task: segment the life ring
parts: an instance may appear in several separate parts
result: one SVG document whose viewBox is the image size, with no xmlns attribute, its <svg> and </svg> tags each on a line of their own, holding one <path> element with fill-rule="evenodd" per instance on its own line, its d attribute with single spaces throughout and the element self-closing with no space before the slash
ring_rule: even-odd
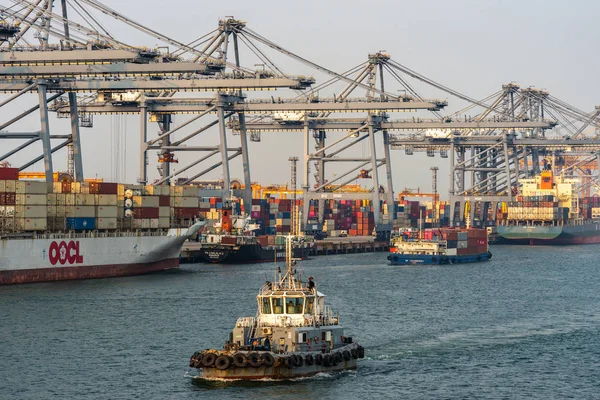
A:
<svg viewBox="0 0 600 400">
<path fill-rule="evenodd" d="M 215 365 L 215 367 L 220 370 L 225 370 L 227 369 L 231 366 L 232 362 L 232 358 L 226 355 L 221 355 L 216 358 Z"/>
<path fill-rule="evenodd" d="M 213 366 L 215 362 L 217 357 L 216 354 L 212 353 L 206 353 L 202 359 L 201 363 L 203 367 L 208 368 Z"/>
<path fill-rule="evenodd" d="M 349 351 L 345 350 L 342 354 L 343 358 L 345 361 L 349 361 L 351 359 L 351 355 Z"/>
<path fill-rule="evenodd" d="M 235 367 L 242 368 L 246 367 L 248 364 L 248 358 L 246 354 L 242 353 L 237 353 L 233 355 L 233 364 Z"/>
<path fill-rule="evenodd" d="M 300 367 L 303 366 L 304 362 L 304 361 L 301 355 L 295 354 L 291 355 L 294 366 Z"/>
<path fill-rule="evenodd" d="M 261 356 L 262 364 L 266 366 L 267 367 L 271 367 L 275 364 L 275 360 L 272 354 L 268 352 L 261 354 Z"/>
<path fill-rule="evenodd" d="M 356 348 L 352 348 L 350 351 L 351 355 L 353 359 L 357 359 L 358 357 L 358 352 Z"/>
<path fill-rule="evenodd" d="M 307 354 L 305 357 L 305 361 L 308 366 L 313 365 L 315 361 L 313 355 L 311 354 Z"/>
<path fill-rule="evenodd" d="M 387 256 L 387 260 L 391 260 L 391 256 Z"/>
<path fill-rule="evenodd" d="M 359 358 L 364 358 L 365 354 L 365 350 L 364 347 L 360 346 L 358 348 L 358 354 Z"/>
<path fill-rule="evenodd" d="M 314 360 L 315 364 L 320 365 L 324 364 L 323 363 L 323 355 L 320 353 L 319 353 L 315 355 Z"/>
<path fill-rule="evenodd" d="M 398 262 L 398 257 L 396 256 L 394 256 L 393 255 L 392 260 L 396 262 L 397 260 Z"/>
<path fill-rule="evenodd" d="M 255 352 L 251 352 L 253 353 L 249 353 L 247 357 L 248 359 L 248 361 L 251 367 L 257 368 L 261 366 L 262 362 L 261 358 L 259 354 Z"/>
</svg>

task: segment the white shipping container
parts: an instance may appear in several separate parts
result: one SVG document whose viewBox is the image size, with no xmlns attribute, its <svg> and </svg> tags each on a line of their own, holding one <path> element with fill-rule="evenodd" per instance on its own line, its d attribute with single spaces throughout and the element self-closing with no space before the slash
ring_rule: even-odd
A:
<svg viewBox="0 0 600 400">
<path fill-rule="evenodd" d="M 5 183 L 5 189 L 4 191 L 8 193 L 15 193 L 16 191 L 16 183 L 17 181 L 10 180 L 6 180 Z"/>
<path fill-rule="evenodd" d="M 118 218 L 118 208 L 120 207 L 114 206 L 97 206 L 97 218 Z"/>
<path fill-rule="evenodd" d="M 23 194 L 48 194 L 48 186 L 46 182 L 34 181 L 16 181 L 16 192 Z"/>
<path fill-rule="evenodd" d="M 119 196 L 114 194 L 99 194 L 94 196 L 96 196 L 96 204 L 100 206 L 114 206 L 118 205 L 118 202 Z"/>
<path fill-rule="evenodd" d="M 159 219 L 157 218 L 152 218 L 154 219 L 150 219 L 150 228 L 157 229 L 159 228 Z"/>
<path fill-rule="evenodd" d="M 0 192 L 6 192 L 6 181 L 4 180 L 0 180 Z"/>
<path fill-rule="evenodd" d="M 64 194 L 65 197 L 64 204 L 68 206 L 74 206 L 75 204 L 75 198 L 76 194 Z"/>
<path fill-rule="evenodd" d="M 15 216 L 23 218 L 34 218 L 32 219 L 41 218 L 47 218 L 47 207 L 38 205 L 33 206 L 21 205 L 16 205 L 15 208 Z"/>
<path fill-rule="evenodd" d="M 455 248 L 448 248 L 446 251 L 446 255 L 451 256 L 456 256 L 457 254 L 457 249 Z"/>
<path fill-rule="evenodd" d="M 47 208 L 47 217 L 52 217 L 52 218 L 57 216 L 57 206 L 53 205 L 48 205 Z"/>
<path fill-rule="evenodd" d="M 0 216 L 3 217 L 11 217 L 11 218 L 15 216 L 15 206 L 0 206 Z"/>
<path fill-rule="evenodd" d="M 53 193 L 62 193 L 62 183 L 60 182 L 54 182 L 53 185 Z"/>
<path fill-rule="evenodd" d="M 39 231 L 47 229 L 47 220 L 44 216 L 44 218 L 15 218 L 15 226 L 16 230 L 21 231 Z"/>
<path fill-rule="evenodd" d="M 95 195 L 93 194 L 75 194 L 74 197 L 74 205 L 81 206 L 91 206 L 95 205 Z"/>
<path fill-rule="evenodd" d="M 93 206 L 66 206 L 66 214 L 68 217 L 81 218 L 96 218 L 96 207 L 92 205 Z"/>
<path fill-rule="evenodd" d="M 63 205 L 57 205 L 56 208 L 56 216 L 59 217 L 66 217 L 67 214 L 66 213 L 67 206 Z"/>
<path fill-rule="evenodd" d="M 133 199 L 134 207 L 143 207 L 154 208 L 159 207 L 159 197 L 157 196 L 133 196 Z"/>
<path fill-rule="evenodd" d="M 468 248 L 468 242 L 465 240 L 459 240 L 457 243 L 457 248 L 461 249 L 465 249 Z"/>
<path fill-rule="evenodd" d="M 49 205 L 57 205 L 57 194 L 53 193 L 51 194 L 47 194 L 46 200 L 46 204 Z"/>
<path fill-rule="evenodd" d="M 150 219 L 141 219 L 142 230 L 143 229 L 150 229 Z"/>
<path fill-rule="evenodd" d="M 117 229 L 117 223 L 118 219 L 116 218 L 97 218 L 96 223 L 96 228 L 99 229 Z"/>
<path fill-rule="evenodd" d="M 159 218 L 170 217 L 170 212 L 171 208 L 167 206 L 162 206 L 164 207 L 159 207 Z"/>
<path fill-rule="evenodd" d="M 174 197 L 172 198 L 173 202 L 173 206 L 176 207 L 187 207 L 185 208 L 197 207 L 199 206 L 198 197 Z"/>
<path fill-rule="evenodd" d="M 158 227 L 161 228 L 169 228 L 170 226 L 170 218 L 166 217 L 164 217 L 158 219 Z"/>
<path fill-rule="evenodd" d="M 49 195 L 43 194 L 16 194 L 16 205 L 47 205 L 47 196 Z"/>
</svg>

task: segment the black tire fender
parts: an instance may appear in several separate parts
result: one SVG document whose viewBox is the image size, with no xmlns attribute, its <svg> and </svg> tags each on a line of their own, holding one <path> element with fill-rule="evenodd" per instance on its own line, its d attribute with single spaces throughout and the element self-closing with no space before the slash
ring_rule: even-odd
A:
<svg viewBox="0 0 600 400">
<path fill-rule="evenodd" d="M 323 355 L 321 353 L 317 353 L 314 358 L 315 364 L 320 365 L 324 364 L 323 363 Z"/>
<path fill-rule="evenodd" d="M 348 350 L 344 350 L 346 351 L 343 351 L 342 355 L 344 360 L 347 361 L 348 361 L 352 358 L 350 352 Z"/>
<path fill-rule="evenodd" d="M 243 368 L 247 366 L 248 364 L 248 358 L 246 354 L 242 353 L 235 353 L 233 356 L 233 365 L 238 368 Z"/>
<path fill-rule="evenodd" d="M 217 357 L 216 354 L 212 353 L 206 353 L 202 359 L 201 363 L 203 367 L 208 368 L 213 367 Z"/>
<path fill-rule="evenodd" d="M 313 355 L 311 354 L 307 354 L 304 359 L 306 364 L 310 366 L 311 365 L 313 365 L 315 361 Z"/>
<path fill-rule="evenodd" d="M 228 369 L 232 364 L 232 360 L 233 361 L 231 357 L 226 355 L 221 355 L 216 358 L 215 363 L 215 367 L 220 370 L 224 370 Z"/>
<path fill-rule="evenodd" d="M 262 364 L 266 366 L 267 367 L 271 367 L 275 364 L 275 360 L 272 354 L 267 352 L 268 353 L 263 353 L 260 358 L 261 358 Z"/>
<path fill-rule="evenodd" d="M 255 352 L 253 352 L 248 354 L 248 361 L 251 367 L 257 368 L 261 366 L 262 362 L 262 360 L 259 354 Z"/>
</svg>

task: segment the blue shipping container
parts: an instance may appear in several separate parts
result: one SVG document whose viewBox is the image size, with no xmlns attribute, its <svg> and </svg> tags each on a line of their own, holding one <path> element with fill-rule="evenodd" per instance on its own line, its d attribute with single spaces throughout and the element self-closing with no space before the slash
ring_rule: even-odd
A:
<svg viewBox="0 0 600 400">
<path fill-rule="evenodd" d="M 66 218 L 66 228 L 69 230 L 74 230 L 78 231 L 85 230 L 95 230 L 95 218 L 84 218 L 80 217 L 78 218 Z"/>
</svg>

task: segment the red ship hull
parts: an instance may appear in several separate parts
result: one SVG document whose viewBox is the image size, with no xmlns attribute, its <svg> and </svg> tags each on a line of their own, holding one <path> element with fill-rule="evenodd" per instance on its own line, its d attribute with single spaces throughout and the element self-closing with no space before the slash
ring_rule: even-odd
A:
<svg viewBox="0 0 600 400">
<path fill-rule="evenodd" d="M 55 281 L 74 280 L 98 278 L 116 277 L 137 275 L 177 268 L 179 265 L 179 258 L 172 258 L 149 263 L 106 265 L 78 266 L 16 270 L 0 271 L 0 285 L 5 284 L 12 284 Z"/>
</svg>

